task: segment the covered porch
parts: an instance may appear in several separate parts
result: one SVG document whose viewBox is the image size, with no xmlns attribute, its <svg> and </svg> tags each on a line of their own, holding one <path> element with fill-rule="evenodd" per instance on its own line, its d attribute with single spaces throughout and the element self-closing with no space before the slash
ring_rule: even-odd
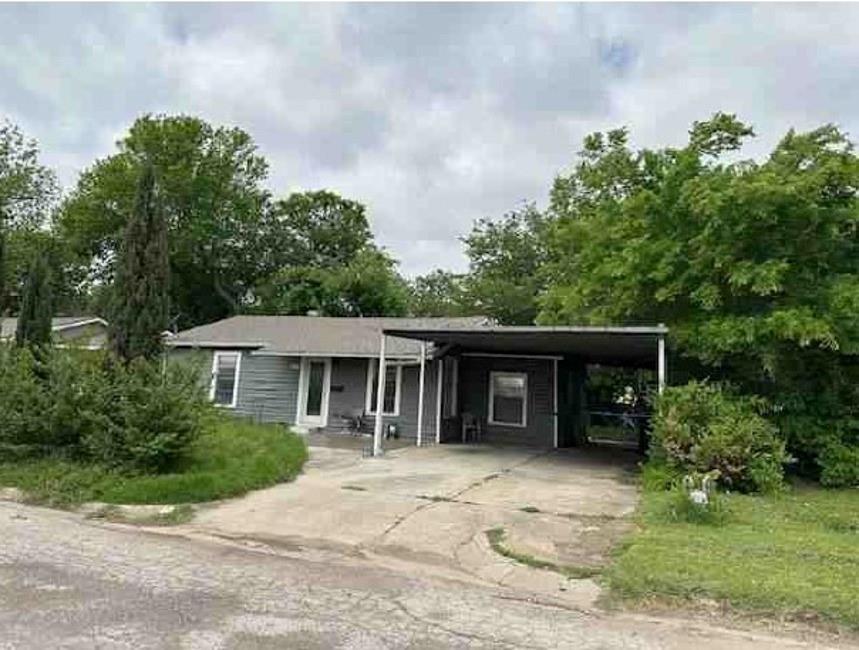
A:
<svg viewBox="0 0 859 650">
<path fill-rule="evenodd" d="M 479 442 L 553 448 L 578 446 L 587 442 L 589 423 L 595 418 L 611 419 L 611 411 L 589 411 L 586 392 L 589 367 L 620 368 L 652 371 L 657 390 L 661 391 L 668 379 L 665 343 L 666 327 L 659 325 L 646 327 L 491 327 L 483 326 L 437 329 L 384 329 L 380 341 L 379 367 L 386 368 L 385 349 L 388 336 L 421 341 L 417 444 Z M 619 421 L 625 426 L 644 416 L 643 412 L 618 408 Z M 374 429 L 373 454 L 382 454 L 383 433 L 380 421 Z M 433 398 L 435 410 L 430 422 L 423 416 L 427 397 Z M 436 386 L 428 387 L 426 369 L 430 361 L 436 370 L 431 374 Z M 380 389 L 385 383 L 385 371 L 378 376 Z"/>
</svg>

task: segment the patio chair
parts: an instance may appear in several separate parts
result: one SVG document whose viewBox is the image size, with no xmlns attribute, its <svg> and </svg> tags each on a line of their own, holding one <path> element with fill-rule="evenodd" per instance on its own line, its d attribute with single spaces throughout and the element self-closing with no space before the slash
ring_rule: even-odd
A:
<svg viewBox="0 0 859 650">
<path fill-rule="evenodd" d="M 481 442 L 483 435 L 483 426 L 480 418 L 469 412 L 464 412 L 462 415 L 462 439 L 464 443 L 473 442 Z"/>
</svg>

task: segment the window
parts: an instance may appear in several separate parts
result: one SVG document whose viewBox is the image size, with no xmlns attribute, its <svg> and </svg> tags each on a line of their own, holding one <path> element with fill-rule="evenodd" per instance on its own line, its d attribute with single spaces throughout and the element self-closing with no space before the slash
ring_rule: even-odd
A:
<svg viewBox="0 0 859 650">
<path fill-rule="evenodd" d="M 235 408 L 237 399 L 239 371 L 241 359 L 241 354 L 236 352 L 216 352 L 213 359 L 212 382 L 210 393 L 210 397 L 216 406 Z"/>
<path fill-rule="evenodd" d="M 383 415 L 399 416 L 401 386 L 402 380 L 402 366 L 389 363 L 386 363 L 385 384 L 383 399 Z M 372 414 L 376 412 L 378 384 L 378 370 L 379 364 L 377 359 L 369 359 L 365 410 Z"/>
<path fill-rule="evenodd" d="M 489 410 L 488 419 L 490 424 L 525 427 L 527 423 L 527 377 L 526 373 L 491 372 L 489 387 Z"/>
</svg>

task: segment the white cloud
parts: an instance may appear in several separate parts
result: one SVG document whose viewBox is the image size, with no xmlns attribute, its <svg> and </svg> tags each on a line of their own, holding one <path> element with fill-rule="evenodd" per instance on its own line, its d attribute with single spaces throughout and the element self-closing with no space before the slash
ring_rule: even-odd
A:
<svg viewBox="0 0 859 650">
<path fill-rule="evenodd" d="M 682 143 L 691 122 L 719 110 L 733 111 L 754 124 L 762 138 L 749 152 L 760 155 L 791 125 L 806 129 L 831 120 L 856 132 L 859 89 L 853 81 L 859 50 L 853 31 L 859 12 L 856 5 L 449 5 L 98 5 L 0 5 L 0 110 L 41 142 L 46 162 L 57 168 L 67 186 L 94 158 L 105 155 L 136 116 L 145 112 L 189 112 L 218 123 L 240 125 L 252 134 L 271 164 L 271 188 L 282 194 L 296 188 L 329 187 L 366 203 L 379 241 L 390 248 L 410 275 L 437 267 L 464 268 L 459 240 L 475 218 L 500 215 L 528 199 L 544 203 L 554 174 L 571 162 L 583 136 L 593 130 L 629 124 L 635 143 L 650 146 Z"/>
</svg>

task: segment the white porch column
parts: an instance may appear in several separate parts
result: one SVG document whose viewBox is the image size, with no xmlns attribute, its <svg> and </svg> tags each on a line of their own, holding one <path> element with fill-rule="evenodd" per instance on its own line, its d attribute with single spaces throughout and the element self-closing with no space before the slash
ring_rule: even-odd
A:
<svg viewBox="0 0 859 650">
<path fill-rule="evenodd" d="M 381 456 L 383 452 L 382 445 L 383 421 L 384 398 L 386 379 L 386 361 L 385 357 L 386 337 L 382 332 L 380 344 L 379 363 L 377 378 L 377 393 L 373 448 L 373 456 Z"/>
<path fill-rule="evenodd" d="M 558 376 L 559 364 L 557 357 L 553 361 L 553 442 L 553 446 L 557 449 L 559 445 L 559 380 Z"/>
<path fill-rule="evenodd" d="M 436 423 L 435 440 L 436 444 L 440 443 L 441 432 L 442 410 L 443 377 L 444 371 L 444 358 L 438 358 L 437 378 Z"/>
<path fill-rule="evenodd" d="M 417 425 L 417 447 L 422 445 L 423 422 L 424 400 L 425 376 L 426 354 L 426 342 L 422 340 L 421 344 L 420 359 L 419 382 Z"/>
<path fill-rule="evenodd" d="M 660 335 L 658 339 L 658 364 L 657 369 L 658 393 L 661 394 L 664 390 L 667 378 L 667 363 L 665 343 L 665 339 L 664 335 Z"/>
</svg>

